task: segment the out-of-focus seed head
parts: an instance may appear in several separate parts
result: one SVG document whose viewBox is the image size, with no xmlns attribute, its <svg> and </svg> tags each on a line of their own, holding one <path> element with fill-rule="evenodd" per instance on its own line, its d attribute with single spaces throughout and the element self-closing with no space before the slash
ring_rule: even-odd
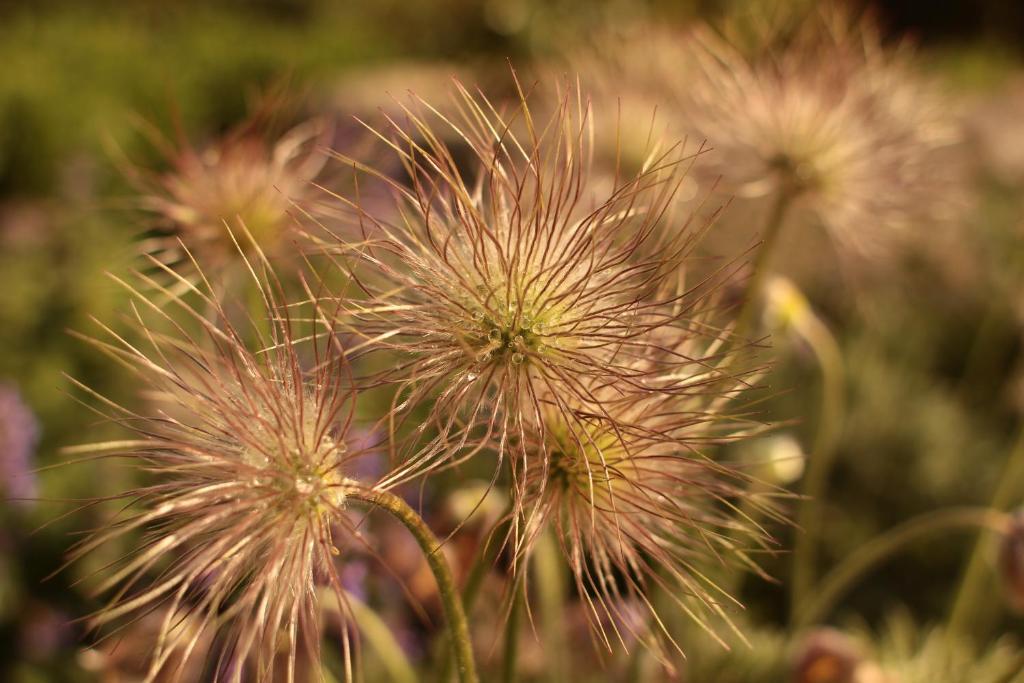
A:
<svg viewBox="0 0 1024 683">
<path fill-rule="evenodd" d="M 152 650 L 147 678 L 180 676 L 199 642 L 218 642 L 221 661 L 235 661 L 235 668 L 218 678 L 263 680 L 307 666 L 319 667 L 320 620 L 317 594 L 327 594 L 347 613 L 343 587 L 333 560 L 350 519 L 342 513 L 350 487 L 359 486 L 347 475 L 359 453 L 347 447 L 355 399 L 342 351 L 335 341 L 321 347 L 316 337 L 300 351 L 294 341 L 300 325 L 330 317 L 314 302 L 304 307 L 278 305 L 272 278 L 260 284 L 270 331 L 259 333 L 236 329 L 215 297 L 165 267 L 164 274 L 176 280 L 180 294 L 172 294 L 148 276 L 139 274 L 147 288 L 159 290 L 186 318 L 179 322 L 128 284 L 139 345 L 110 332 L 112 340 L 92 342 L 138 375 L 153 404 L 128 410 L 105 400 L 112 417 L 134 433 L 134 438 L 72 449 L 102 457 L 118 456 L 147 471 L 151 484 L 125 493 L 126 510 L 77 549 L 76 557 L 125 537 L 137 549 L 105 570 L 96 592 L 109 595 L 108 605 L 92 617 L 96 626 L 117 626 L 159 608 L 164 617 Z M 339 634 L 350 675 L 351 657 L 346 629 Z M 212 310 L 212 319 L 196 311 Z"/>
<path fill-rule="evenodd" d="M 1018 511 L 1012 518 L 1008 526 L 1003 532 L 999 543 L 997 561 L 998 571 L 1009 603 L 1017 612 L 1024 612 L 1024 512 Z"/>
<path fill-rule="evenodd" d="M 696 66 L 693 78 L 679 84 L 683 121 L 697 135 L 710 141 L 712 167 L 735 192 L 748 197 L 787 191 L 812 210 L 841 245 L 862 253 L 877 253 L 914 223 L 931 230 L 954 215 L 962 196 L 947 153 L 960 136 L 947 102 L 912 67 L 906 50 L 885 50 L 873 26 L 832 8 L 813 15 L 792 39 L 770 42 L 763 51 L 750 56 L 706 28 L 697 29 L 687 39 L 692 47 L 690 59 Z"/>
<path fill-rule="evenodd" d="M 236 258 L 239 245 L 248 251 L 251 242 L 267 253 L 280 252 L 289 235 L 297 236 L 290 211 L 293 204 L 308 200 L 316 192 L 313 183 L 321 172 L 326 158 L 319 147 L 326 142 L 327 127 L 321 121 L 313 120 L 298 126 L 276 138 L 261 129 L 256 118 L 202 149 L 196 149 L 183 140 L 178 146 L 161 140 L 159 146 L 171 167 L 163 173 L 144 172 L 136 167 L 128 170 L 142 194 L 142 206 L 159 217 L 158 229 L 169 235 L 145 241 L 144 248 L 166 263 L 176 263 L 184 257 L 179 240 L 210 265 Z M 252 236 L 252 240 L 235 239 L 227 226 L 239 234 L 239 224 Z"/>
<path fill-rule="evenodd" d="M 607 25 L 581 40 L 563 41 L 567 52 L 545 69 L 552 73 L 582 73 L 592 98 L 595 115 L 595 168 L 609 172 L 615 165 L 636 170 L 649 157 L 652 147 L 665 139 L 678 139 L 688 132 L 677 116 L 676 85 L 688 82 L 695 67 L 682 48 L 678 27 L 640 23 Z M 697 179 L 689 176 L 681 189 L 684 201 L 698 196 Z"/>
<path fill-rule="evenodd" d="M 819 628 L 805 635 L 798 645 L 793 657 L 792 678 L 793 683 L 859 683 L 858 671 L 865 662 L 861 649 L 851 637 L 837 630 L 828 628 Z"/>
</svg>

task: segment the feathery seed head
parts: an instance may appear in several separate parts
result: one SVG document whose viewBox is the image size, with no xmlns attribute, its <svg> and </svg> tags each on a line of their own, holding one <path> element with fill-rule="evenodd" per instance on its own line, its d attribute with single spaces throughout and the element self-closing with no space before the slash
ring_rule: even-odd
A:
<svg viewBox="0 0 1024 683">
<path fill-rule="evenodd" d="M 595 488 L 600 496 L 606 488 L 612 492 L 625 481 L 636 478 L 634 462 L 627 457 L 619 439 L 610 429 L 595 425 L 578 425 L 586 428 L 583 434 L 575 434 L 569 425 L 561 423 L 557 418 L 557 412 L 547 411 L 551 420 L 547 433 L 548 443 L 539 451 L 548 453 L 548 478 L 563 491 L 590 491 Z"/>
<path fill-rule="evenodd" d="M 678 95 L 683 124 L 713 147 L 707 169 L 721 175 L 729 188 L 742 196 L 758 196 L 776 192 L 789 192 L 814 212 L 837 242 L 862 254 L 876 253 L 916 221 L 928 226 L 948 220 L 962 202 L 958 181 L 946 156 L 959 137 L 948 103 L 911 66 L 907 50 L 886 51 L 873 27 L 865 21 L 855 22 L 837 10 L 824 10 L 811 17 L 796 36 L 758 54 L 748 55 L 708 29 L 697 28 L 689 37 L 688 62 L 694 65 L 694 77 L 686 81 Z"/>
<path fill-rule="evenodd" d="M 708 618 L 729 620 L 719 600 L 729 600 L 695 565 L 712 554 L 747 563 L 745 544 L 730 537 L 735 533 L 761 544 L 763 532 L 736 519 L 727 501 L 744 496 L 743 477 L 730 467 L 710 461 L 699 449 L 743 436 L 751 428 L 742 417 L 722 414 L 725 405 L 747 389 L 754 373 L 744 349 L 728 343 L 717 292 L 732 263 L 688 281 L 691 252 L 708 223 L 676 218 L 670 208 L 694 158 L 678 145 L 663 146 L 633 177 L 616 177 L 611 187 L 597 188 L 589 182 L 591 132 L 589 104 L 576 86 L 561 91 L 551 118 L 538 119 L 524 94 L 509 106 L 501 107 L 459 85 L 453 106 L 444 112 L 420 100 L 407 110 L 404 124 L 388 118 L 391 134 L 376 133 L 403 161 L 408 179 L 403 183 L 346 158 L 355 169 L 391 186 L 398 199 L 394 217 L 381 216 L 342 198 L 365 237 L 360 244 L 348 245 L 336 237 L 325 246 L 360 289 L 337 322 L 342 331 L 364 337 L 366 350 L 385 355 L 384 371 L 363 381 L 396 384 L 395 415 L 400 425 L 417 405 L 427 407 L 432 435 L 417 429 L 411 450 L 391 482 L 488 452 L 509 465 L 512 547 L 517 569 L 539 532 L 555 527 L 582 595 L 588 595 L 594 633 L 605 648 L 612 647 L 607 628 L 628 629 L 654 648 L 671 635 L 637 617 L 631 603 L 650 604 L 645 593 L 651 583 L 672 584 L 678 604 L 703 625 Z M 471 151 L 469 163 L 459 163 L 440 130 L 453 132 Z"/>
<path fill-rule="evenodd" d="M 614 638 L 626 643 L 623 630 L 661 654 L 666 646 L 678 647 L 647 597 L 650 586 L 663 586 L 679 608 L 715 637 L 719 626 L 735 629 L 727 612 L 734 600 L 704 573 L 709 565 L 744 566 L 759 571 L 750 556 L 770 543 L 766 532 L 746 516 L 734 514 L 737 503 L 777 518 L 769 499 L 776 494 L 764 483 L 759 496 L 748 477 L 739 468 L 709 458 L 706 448 L 754 432 L 741 415 L 728 416 L 722 405 L 727 397 L 734 397 L 746 380 L 715 370 L 716 359 L 691 338 L 684 343 L 636 363 L 643 370 L 660 367 L 675 353 L 689 357 L 697 366 L 685 376 L 677 366 L 651 379 L 670 391 L 662 393 L 617 390 L 593 381 L 586 389 L 602 400 L 603 415 L 558 404 L 554 397 L 541 397 L 540 421 L 527 423 L 525 451 L 540 463 L 529 469 L 523 509 L 528 510 L 521 553 L 528 556 L 536 536 L 548 529 L 556 535 L 581 595 L 593 595 L 587 615 L 600 644 L 609 649 Z M 648 619 L 636 619 L 629 606 L 643 604 L 651 612 Z"/>
<path fill-rule="evenodd" d="M 136 324 L 149 349 L 114 335 L 113 343 L 92 342 L 138 374 L 156 403 L 149 412 L 133 411 L 105 402 L 135 435 L 134 440 L 95 444 L 75 449 L 102 457 L 117 455 L 144 466 L 153 483 L 125 494 L 129 516 L 115 520 L 77 548 L 77 556 L 126 535 L 143 535 L 137 551 L 120 561 L 102 580 L 97 591 L 110 594 L 109 605 L 94 616 L 95 625 L 114 624 L 161 607 L 166 615 L 154 646 L 148 677 L 180 675 L 198 640 L 216 635 L 224 656 L 240 664 L 225 677 L 267 680 L 283 656 L 290 680 L 298 665 L 319 662 L 320 622 L 316 593 L 324 583 L 346 614 L 344 594 L 333 558 L 347 518 L 342 513 L 348 490 L 359 485 L 345 475 L 359 453 L 346 447 L 354 400 L 342 351 L 334 343 L 323 349 L 314 341 L 309 352 L 310 372 L 294 342 L 297 308 L 276 304 L 269 285 L 261 285 L 271 323 L 269 337 L 256 339 L 254 352 L 214 297 L 166 268 L 187 294 L 159 290 L 190 319 L 181 325 L 132 287 Z M 197 312 L 198 307 L 216 312 L 212 321 Z M 342 634 L 346 660 L 351 664 L 347 634 Z M 140 274 L 147 286 L 159 288 L 157 282 Z M 177 628 L 186 616 L 194 629 Z M 312 303 L 314 321 L 325 315 Z M 186 296 L 197 298 L 201 305 L 186 303 Z M 199 328 L 199 335 L 188 332 L 189 325 Z"/>
<path fill-rule="evenodd" d="M 183 255 L 178 243 L 178 238 L 189 248 L 201 254 L 205 262 L 222 261 L 233 255 L 238 249 L 225 225 L 243 224 L 255 243 L 268 254 L 278 251 L 290 231 L 292 203 L 309 198 L 314 190 L 312 183 L 320 173 L 326 158 L 318 149 L 318 144 L 324 142 L 325 128 L 320 122 L 310 121 L 295 128 L 273 141 L 256 130 L 255 122 L 243 126 L 201 151 L 183 143 L 177 148 L 166 142 L 159 142 L 172 168 L 164 174 L 147 174 L 136 169 L 130 172 L 143 194 L 143 206 L 161 217 L 170 236 L 145 245 L 167 263 L 177 262 Z"/>
<path fill-rule="evenodd" d="M 681 263 L 703 228 L 681 220 L 663 242 L 654 227 L 669 219 L 673 196 L 694 158 L 677 145 L 652 160 L 633 178 L 621 179 L 603 195 L 589 185 L 590 111 L 584 96 L 575 86 L 561 92 L 551 118 L 539 120 L 521 92 L 519 101 L 503 108 L 457 84 L 454 104 L 443 112 L 420 100 L 405 109 L 407 123 L 388 118 L 390 133 L 376 133 L 404 162 L 408 182 L 399 182 L 349 159 L 354 168 L 391 186 L 398 199 L 394 217 L 382 216 L 344 199 L 366 238 L 359 245 L 343 245 L 340 239 L 326 245 L 362 291 L 339 320 L 340 328 L 367 339 L 367 349 L 391 355 L 390 368 L 373 379 L 399 385 L 397 404 L 404 411 L 429 402 L 439 436 L 410 461 L 409 470 L 451 462 L 465 445 L 474 453 L 494 437 L 502 458 L 511 437 L 540 406 L 538 394 L 549 393 L 601 414 L 600 402 L 584 388 L 587 377 L 605 382 L 643 383 L 631 362 L 657 345 L 650 332 L 660 326 L 687 330 L 686 312 L 703 310 L 716 278 L 712 277 L 688 291 L 664 295 L 666 281 L 676 282 Z M 460 163 L 444 139 L 455 136 L 469 148 L 470 163 Z M 517 483 L 526 460 L 512 459 Z"/>
</svg>

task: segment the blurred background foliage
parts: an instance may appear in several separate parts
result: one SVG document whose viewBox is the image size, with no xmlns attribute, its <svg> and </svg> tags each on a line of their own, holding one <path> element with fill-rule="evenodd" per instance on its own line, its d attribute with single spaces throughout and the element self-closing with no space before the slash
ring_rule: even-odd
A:
<svg viewBox="0 0 1024 683">
<path fill-rule="evenodd" d="M 105 274 L 130 267 L 142 226 L 130 187 L 114 161 L 121 155 L 159 170 L 165 162 L 140 132 L 139 118 L 201 144 L 239 124 L 260 89 L 284 82 L 300 93 L 306 110 L 342 115 L 373 109 L 386 88 L 468 68 L 485 75 L 508 59 L 525 66 L 613 24 L 635 21 L 683 22 L 700 16 L 717 22 L 760 4 L 732 0 L 574 2 L 570 0 L 388 0 L 336 3 L 319 0 L 40 1 L 0 3 L 0 384 L 19 395 L 40 426 L 34 466 L 44 468 L 67 459 L 58 449 L 113 432 L 73 398 L 67 374 L 119 402 L 134 399 L 130 375 L 66 331 L 95 331 L 91 316 L 116 325 L 125 297 Z M 873 5 L 886 35 L 895 40 L 908 35 L 921 45 L 923 64 L 956 96 L 967 138 L 955 162 L 968 170 L 976 197 L 964 224 L 953 235 L 928 234 L 894 267 L 855 282 L 836 277 L 828 248 L 783 247 L 775 269 L 793 278 L 840 342 L 847 376 L 845 422 L 824 508 L 823 572 L 883 530 L 916 515 L 946 506 L 988 503 L 1017 437 L 1024 403 L 1021 335 L 1024 298 L 1024 2 L 889 0 Z M 96 484 L 119 489 L 133 476 L 114 465 L 102 462 L 38 472 L 40 502 L 9 501 L 0 511 L 0 681 L 123 680 L 88 665 L 81 626 L 72 621 L 96 606 L 73 582 L 87 567 L 42 580 L 60 566 L 72 535 L 98 520 L 91 512 L 62 518 L 70 499 L 96 495 Z M 901 661 L 905 670 L 920 653 L 938 649 L 927 630 L 944 619 L 975 534 L 958 532 L 912 546 L 855 586 L 829 620 L 865 633 L 888 634 L 878 656 Z M 782 633 L 788 563 L 782 556 L 765 564 L 780 583 L 745 582 L 753 647 L 725 654 L 693 637 L 693 681 L 788 680 L 789 645 Z M 766 416 L 806 445 L 816 430 L 818 372 L 801 343 L 779 337 Z M 992 635 L 1024 636 L 1024 620 L 1011 615 L 990 569 L 983 611 Z M 985 656 L 988 636 L 964 659 L 1002 668 L 988 680 L 1012 680 L 1022 660 L 1002 650 Z M 963 663 L 941 664 L 930 681 L 973 681 Z M 0 471 L 7 480 L 19 476 L 13 464 L 3 463 Z"/>
</svg>

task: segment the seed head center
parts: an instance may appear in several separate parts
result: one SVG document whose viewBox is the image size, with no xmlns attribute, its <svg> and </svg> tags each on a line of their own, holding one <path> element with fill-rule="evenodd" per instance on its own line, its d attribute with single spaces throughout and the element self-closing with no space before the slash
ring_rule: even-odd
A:
<svg viewBox="0 0 1024 683">
<path fill-rule="evenodd" d="M 615 487 L 618 480 L 628 475 L 630 461 L 617 437 L 613 433 L 595 430 L 591 434 L 586 431 L 577 438 L 563 429 L 551 434 L 549 455 L 548 476 L 549 480 L 561 488 L 579 487 L 583 489 Z"/>
<path fill-rule="evenodd" d="M 479 312 L 473 316 L 478 332 L 476 344 L 478 358 L 485 363 L 494 360 L 506 362 L 512 365 L 520 365 L 527 361 L 530 356 L 541 352 L 546 348 L 544 337 L 546 327 L 543 321 L 532 315 L 518 312 L 510 306 L 505 315 L 496 315 L 490 312 Z"/>
</svg>

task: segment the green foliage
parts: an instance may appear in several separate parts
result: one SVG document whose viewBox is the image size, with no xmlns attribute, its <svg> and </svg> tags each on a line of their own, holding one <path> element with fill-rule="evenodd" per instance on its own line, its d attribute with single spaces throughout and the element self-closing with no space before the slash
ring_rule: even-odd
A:
<svg viewBox="0 0 1024 683">
<path fill-rule="evenodd" d="M 979 652 L 973 644 L 952 638 L 940 627 L 928 629 L 919 627 L 906 612 L 896 612 L 887 619 L 874 647 L 878 663 L 885 673 L 901 683 L 1019 683 L 1024 680 L 1024 653 L 1013 639 L 1009 637 L 999 639 Z"/>
</svg>

